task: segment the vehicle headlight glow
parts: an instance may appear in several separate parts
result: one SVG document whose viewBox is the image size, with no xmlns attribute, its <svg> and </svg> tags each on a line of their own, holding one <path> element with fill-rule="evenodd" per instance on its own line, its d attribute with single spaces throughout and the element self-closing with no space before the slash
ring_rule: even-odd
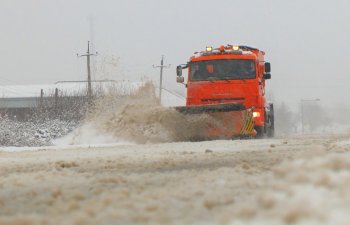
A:
<svg viewBox="0 0 350 225">
<path fill-rule="evenodd" d="M 253 118 L 260 117 L 260 112 L 253 112 Z"/>
<path fill-rule="evenodd" d="M 207 46 L 206 49 L 207 52 L 210 52 L 214 49 L 210 46 Z"/>
<path fill-rule="evenodd" d="M 232 46 L 232 48 L 234 51 L 238 51 L 239 50 L 239 46 Z"/>
</svg>

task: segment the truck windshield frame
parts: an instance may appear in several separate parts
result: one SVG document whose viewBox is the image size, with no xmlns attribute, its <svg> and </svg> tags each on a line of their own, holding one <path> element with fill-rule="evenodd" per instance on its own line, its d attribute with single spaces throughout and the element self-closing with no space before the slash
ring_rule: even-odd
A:
<svg viewBox="0 0 350 225">
<path fill-rule="evenodd" d="M 224 80 L 235 80 L 256 79 L 256 65 L 255 60 L 239 59 L 217 59 L 215 60 L 207 60 L 191 62 L 189 64 L 189 76 L 191 81 L 203 81 Z"/>
</svg>

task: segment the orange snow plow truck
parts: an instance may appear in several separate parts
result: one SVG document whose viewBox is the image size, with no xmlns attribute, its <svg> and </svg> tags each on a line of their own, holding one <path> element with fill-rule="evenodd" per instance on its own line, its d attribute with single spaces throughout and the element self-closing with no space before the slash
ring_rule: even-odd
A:
<svg viewBox="0 0 350 225">
<path fill-rule="evenodd" d="M 258 49 L 252 47 L 235 45 L 228 45 L 217 48 L 207 47 L 205 51 L 197 52 L 190 59 L 188 63 L 177 66 L 177 82 L 183 84 L 187 87 L 186 106 L 176 108 L 179 112 L 187 114 L 207 114 L 212 119 L 208 119 L 205 130 L 198 131 L 198 139 L 228 139 L 240 137 L 256 137 L 261 138 L 265 136 L 270 137 L 274 137 L 274 119 L 273 104 L 265 101 L 265 81 L 271 78 L 271 67 L 269 62 L 265 62 L 264 57 L 265 53 Z M 187 84 L 182 73 L 182 69 L 188 69 Z"/>
</svg>

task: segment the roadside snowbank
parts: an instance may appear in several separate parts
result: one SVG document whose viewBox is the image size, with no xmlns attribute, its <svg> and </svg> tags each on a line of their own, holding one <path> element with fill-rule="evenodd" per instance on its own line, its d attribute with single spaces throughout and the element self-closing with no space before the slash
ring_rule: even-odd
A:
<svg viewBox="0 0 350 225">
<path fill-rule="evenodd" d="M 0 146 L 15 146 L 19 147 L 22 146 L 45 146 L 52 145 L 51 140 L 57 138 L 63 137 L 70 132 L 77 126 L 77 122 L 69 121 L 64 121 L 57 119 L 48 120 L 43 118 L 43 120 L 36 120 L 24 122 L 11 120 L 7 117 L 0 117 Z"/>
</svg>

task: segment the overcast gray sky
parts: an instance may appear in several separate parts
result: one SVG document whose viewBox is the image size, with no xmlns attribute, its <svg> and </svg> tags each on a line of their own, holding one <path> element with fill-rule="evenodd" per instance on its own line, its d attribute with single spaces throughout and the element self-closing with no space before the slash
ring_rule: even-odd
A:
<svg viewBox="0 0 350 225">
<path fill-rule="evenodd" d="M 344 0 L 329 1 L 321 0 L 248 0 L 244 1 L 232 0 L 130 0 L 126 1 L 116 0 L 101 0 L 97 1 L 77 0 L 0 0 L 0 15 L 1 40 L 0 71 L 0 84 L 42 84 L 53 83 L 60 80 L 81 80 L 86 78 L 84 59 L 76 57 L 76 53 L 82 53 L 86 51 L 87 40 L 92 39 L 95 50 L 100 53 L 99 59 L 113 56 L 119 58 L 118 68 L 102 78 L 139 80 L 143 75 L 155 80 L 159 77 L 159 72 L 152 68 L 152 64 L 159 64 L 161 54 L 165 55 L 167 64 L 172 64 L 171 68 L 165 71 L 165 88 L 179 90 L 184 87 L 175 83 L 175 68 L 177 64 L 185 63 L 194 51 L 202 50 L 208 45 L 217 46 L 221 44 L 243 44 L 257 47 L 265 51 L 267 60 L 272 63 L 272 79 L 267 84 L 276 101 L 284 101 L 296 106 L 300 99 L 320 98 L 324 104 L 347 101 L 350 84 L 349 64 L 350 40 L 350 1 Z"/>
</svg>

